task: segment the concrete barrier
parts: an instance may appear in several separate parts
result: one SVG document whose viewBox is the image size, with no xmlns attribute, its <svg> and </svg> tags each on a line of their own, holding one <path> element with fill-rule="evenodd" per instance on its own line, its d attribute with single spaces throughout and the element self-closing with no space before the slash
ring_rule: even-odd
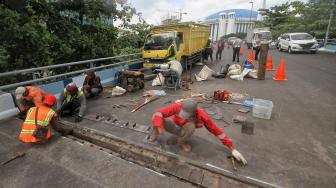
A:
<svg viewBox="0 0 336 188">
<path fill-rule="evenodd" d="M 12 95 L 9 93 L 1 93 L 0 91 L 0 120 L 6 119 L 17 115 L 18 113 L 19 115 L 19 110 L 15 105 Z"/>
</svg>

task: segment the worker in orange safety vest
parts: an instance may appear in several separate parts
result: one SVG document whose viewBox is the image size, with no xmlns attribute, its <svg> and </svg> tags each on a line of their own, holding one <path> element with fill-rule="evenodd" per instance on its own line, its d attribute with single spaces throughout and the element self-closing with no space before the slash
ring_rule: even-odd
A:
<svg viewBox="0 0 336 188">
<path fill-rule="evenodd" d="M 26 118 L 22 126 L 22 129 L 19 138 L 22 142 L 29 143 L 43 143 L 48 140 L 51 136 L 51 132 L 50 125 L 56 130 L 59 132 L 60 128 L 57 124 L 57 115 L 55 111 L 51 108 L 55 103 L 56 99 L 54 95 L 49 94 L 44 97 L 43 103 L 44 104 L 37 107 L 33 107 L 28 110 Z"/>
<path fill-rule="evenodd" d="M 42 106 L 43 104 L 43 98 L 46 94 L 43 90 L 37 87 L 29 86 L 24 87 L 20 86 L 15 90 L 16 100 L 17 98 L 19 108 L 21 113 L 26 114 L 26 113 L 30 108 L 35 106 L 38 107 Z"/>
</svg>

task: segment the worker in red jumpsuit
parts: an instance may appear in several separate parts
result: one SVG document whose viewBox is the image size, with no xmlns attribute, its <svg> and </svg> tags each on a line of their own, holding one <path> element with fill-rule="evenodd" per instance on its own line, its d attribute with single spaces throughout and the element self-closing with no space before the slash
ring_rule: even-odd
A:
<svg viewBox="0 0 336 188">
<path fill-rule="evenodd" d="M 178 136 L 178 143 L 184 151 L 189 152 L 191 151 L 191 145 L 185 142 L 194 132 L 196 128 L 200 128 L 204 125 L 206 129 L 218 138 L 219 138 L 222 143 L 232 151 L 232 156 L 246 166 L 247 162 L 240 152 L 235 149 L 231 140 L 228 136 L 226 136 L 222 130 L 216 126 L 207 113 L 201 108 L 197 106 L 197 101 L 190 99 L 187 99 L 178 101 L 170 105 L 160 109 L 155 112 L 153 116 L 153 131 L 149 139 L 152 142 L 158 139 L 159 135 L 161 135 L 166 131 Z"/>
</svg>

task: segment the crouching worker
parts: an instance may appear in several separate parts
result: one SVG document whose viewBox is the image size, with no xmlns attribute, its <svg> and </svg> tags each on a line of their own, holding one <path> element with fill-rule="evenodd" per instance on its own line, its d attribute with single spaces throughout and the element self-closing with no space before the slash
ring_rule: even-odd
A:
<svg viewBox="0 0 336 188">
<path fill-rule="evenodd" d="M 230 138 L 224 134 L 224 132 L 219 128 L 216 125 L 211 119 L 207 113 L 201 108 L 197 106 L 197 102 L 192 99 L 186 99 L 184 100 L 178 101 L 168 106 L 158 110 L 153 116 L 153 131 L 149 139 L 152 142 L 158 139 L 159 135 L 161 135 L 166 131 L 178 136 L 178 143 L 183 150 L 187 152 L 191 152 L 191 145 L 187 144 L 185 141 L 194 133 L 196 128 L 200 128 L 204 125 L 206 129 L 214 135 L 227 147 L 231 150 L 233 157 L 244 164 L 247 164 L 247 162 L 243 156 L 235 148 L 234 150 L 233 144 Z"/>
<path fill-rule="evenodd" d="M 52 127 L 57 131 L 61 131 L 61 130 L 65 131 L 58 125 L 57 124 L 57 115 L 55 111 L 52 108 L 56 101 L 56 99 L 54 95 L 46 95 L 43 101 L 43 105 L 42 105 L 38 107 L 33 107 L 28 110 L 26 118 L 22 126 L 22 129 L 19 138 L 22 142 L 29 143 L 43 143 L 49 140 L 51 136 L 51 131 L 50 127 Z M 70 130 L 66 131 L 68 135 Z"/>
<path fill-rule="evenodd" d="M 102 91 L 103 89 L 100 78 L 99 76 L 96 76 L 94 70 L 89 70 L 88 72 L 87 70 L 87 75 L 85 78 L 83 85 L 83 91 L 86 97 L 86 98 L 95 97 L 99 95 Z"/>
<path fill-rule="evenodd" d="M 83 116 L 86 109 L 86 99 L 82 91 L 77 87 L 75 83 L 69 83 L 64 89 L 60 96 L 60 103 L 58 103 L 58 108 L 59 116 L 62 117 L 69 115 L 75 115 L 75 114 L 79 109 L 78 116 L 76 113 L 75 119 L 76 123 L 81 121 Z"/>
<path fill-rule="evenodd" d="M 27 111 L 32 107 L 39 107 L 43 105 L 43 103 L 42 101 L 44 96 L 46 95 L 44 91 L 41 89 L 37 87 L 29 86 L 24 87 L 20 86 L 15 91 L 16 98 L 18 102 L 18 106 L 20 111 L 22 115 L 26 115 Z"/>
</svg>

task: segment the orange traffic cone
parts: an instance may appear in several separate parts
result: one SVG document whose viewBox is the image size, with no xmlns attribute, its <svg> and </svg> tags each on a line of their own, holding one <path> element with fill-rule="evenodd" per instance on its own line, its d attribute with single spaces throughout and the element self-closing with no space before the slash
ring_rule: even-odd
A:
<svg viewBox="0 0 336 188">
<path fill-rule="evenodd" d="M 273 67 L 273 63 L 272 56 L 273 55 L 269 54 L 267 59 L 266 70 L 267 71 L 273 71 L 274 70 Z"/>
<path fill-rule="evenodd" d="M 251 61 L 251 63 L 254 59 L 254 55 L 253 50 L 250 50 L 248 57 L 248 61 Z"/>
<path fill-rule="evenodd" d="M 285 61 L 284 59 L 280 59 L 280 62 L 275 75 L 273 78 L 273 80 L 279 81 L 283 81 L 287 80 L 286 76 L 285 75 Z"/>
<path fill-rule="evenodd" d="M 240 56 L 244 56 L 244 52 L 243 48 L 240 48 L 240 53 L 239 51 Z"/>
</svg>

